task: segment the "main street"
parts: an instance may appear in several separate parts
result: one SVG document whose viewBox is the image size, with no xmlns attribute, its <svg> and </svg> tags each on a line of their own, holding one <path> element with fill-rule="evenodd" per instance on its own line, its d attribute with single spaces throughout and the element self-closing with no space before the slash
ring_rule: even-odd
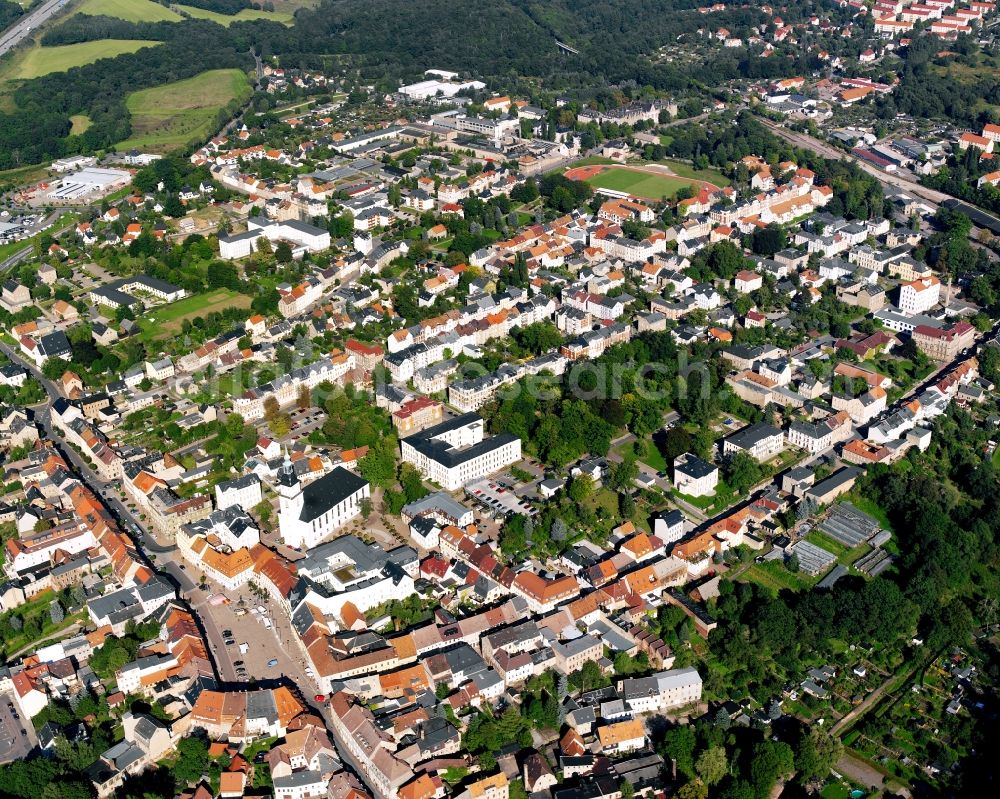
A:
<svg viewBox="0 0 1000 799">
<path fill-rule="evenodd" d="M 64 438 L 60 430 L 51 421 L 51 404 L 62 396 L 56 384 L 47 378 L 29 361 L 25 359 L 5 342 L 0 342 L 0 350 L 13 362 L 27 369 L 45 390 L 49 400 L 43 405 L 35 406 L 35 418 L 48 439 L 52 441 L 60 453 L 75 470 L 84 484 L 101 500 L 123 528 L 139 541 L 147 556 L 172 553 L 176 548 L 172 545 L 163 545 L 147 532 L 133 513 L 116 495 L 113 486 L 100 480 L 91 467 Z"/>
</svg>

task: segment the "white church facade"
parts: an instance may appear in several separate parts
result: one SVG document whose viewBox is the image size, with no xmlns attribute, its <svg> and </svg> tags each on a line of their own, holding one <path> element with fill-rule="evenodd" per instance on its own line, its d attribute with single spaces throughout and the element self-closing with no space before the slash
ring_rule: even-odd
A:
<svg viewBox="0 0 1000 799">
<path fill-rule="evenodd" d="M 323 477 L 303 487 L 294 471 L 291 461 L 286 459 L 278 474 L 279 513 L 278 518 L 280 534 L 284 542 L 290 547 L 307 550 L 313 548 L 335 531 L 360 514 L 363 500 L 370 497 L 370 484 L 361 477 L 342 467 L 337 467 Z"/>
</svg>

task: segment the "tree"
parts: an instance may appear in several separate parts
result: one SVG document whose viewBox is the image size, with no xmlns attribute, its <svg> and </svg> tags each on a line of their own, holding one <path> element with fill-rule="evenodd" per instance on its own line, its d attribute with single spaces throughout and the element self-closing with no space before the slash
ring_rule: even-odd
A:
<svg viewBox="0 0 1000 799">
<path fill-rule="evenodd" d="M 278 416 L 280 412 L 280 406 L 277 400 L 274 396 L 268 396 L 264 402 L 263 408 L 265 421 L 269 423 L 273 422 Z"/>
<path fill-rule="evenodd" d="M 369 451 L 359 462 L 358 467 L 363 477 L 373 485 L 387 488 L 393 481 L 395 477 L 395 442 L 382 437 L 369 447 Z"/>
<path fill-rule="evenodd" d="M 196 734 L 182 738 L 177 745 L 177 757 L 171 769 L 178 785 L 186 786 L 202 778 L 209 764 L 208 749 L 209 749 L 207 740 Z"/>
<path fill-rule="evenodd" d="M 293 253 L 290 244 L 284 240 L 280 240 L 274 250 L 275 257 L 278 262 L 284 264 L 290 263 L 293 259 Z"/>
<path fill-rule="evenodd" d="M 297 407 L 301 410 L 305 410 L 309 408 L 311 404 L 311 396 L 309 388 L 307 385 L 303 384 L 299 390 L 297 398 Z"/>
<path fill-rule="evenodd" d="M 364 497 L 361 501 L 360 505 L 360 509 L 363 520 L 367 520 L 370 516 L 372 511 L 372 500 L 368 497 Z"/>
<path fill-rule="evenodd" d="M 273 511 L 270 503 L 266 500 L 262 500 L 253 507 L 254 514 L 260 523 L 266 527 L 270 527 L 271 520 Z"/>
<path fill-rule="evenodd" d="M 755 254 L 771 256 L 780 250 L 784 249 L 787 243 L 787 236 L 783 228 L 773 223 L 764 228 L 756 228 L 752 236 L 751 245 L 752 249 Z"/>
<path fill-rule="evenodd" d="M 688 725 L 671 728 L 665 735 L 662 747 L 663 753 L 666 758 L 675 760 L 679 771 L 690 778 L 696 777 L 694 758 L 694 753 L 696 746 L 696 737 L 693 727 Z"/>
<path fill-rule="evenodd" d="M 49 609 L 50 617 L 53 624 L 58 625 L 64 620 L 65 616 L 64 610 L 58 600 L 51 603 Z"/>
<path fill-rule="evenodd" d="M 660 450 L 668 464 L 672 464 L 676 458 L 692 449 L 691 436 L 683 427 L 677 426 L 668 430 L 663 437 L 662 442 L 659 446 Z"/>
<path fill-rule="evenodd" d="M 580 474 L 573 479 L 568 489 L 568 495 L 573 501 L 578 503 L 583 501 L 589 497 L 593 492 L 594 485 L 591 476 L 584 474 Z"/>
<path fill-rule="evenodd" d="M 708 795 L 708 788 L 700 779 L 696 779 L 681 786 L 677 793 L 678 799 L 707 799 Z"/>
<path fill-rule="evenodd" d="M 794 762 L 798 780 L 803 784 L 824 779 L 843 754 L 843 746 L 839 739 L 829 733 L 824 729 L 813 725 L 800 739 L 795 751 Z"/>
<path fill-rule="evenodd" d="M 728 772 L 728 761 L 725 748 L 721 746 L 713 746 L 702 752 L 695 764 L 696 771 L 701 779 L 709 786 L 715 785 L 723 779 Z"/>
<path fill-rule="evenodd" d="M 747 453 L 740 451 L 727 460 L 724 470 L 726 482 L 740 494 L 745 494 L 764 477 L 761 467 L 753 457 Z"/>
<path fill-rule="evenodd" d="M 750 764 L 750 780 L 756 792 L 759 797 L 767 797 L 777 780 L 782 777 L 791 774 L 794 770 L 794 756 L 791 747 L 783 742 L 764 741 L 756 746 Z"/>
<path fill-rule="evenodd" d="M 609 470 L 608 483 L 609 487 L 616 491 L 624 491 L 631 487 L 635 480 L 639 475 L 639 470 L 635 458 L 630 455 L 626 455 L 621 462 L 612 464 Z"/>
</svg>

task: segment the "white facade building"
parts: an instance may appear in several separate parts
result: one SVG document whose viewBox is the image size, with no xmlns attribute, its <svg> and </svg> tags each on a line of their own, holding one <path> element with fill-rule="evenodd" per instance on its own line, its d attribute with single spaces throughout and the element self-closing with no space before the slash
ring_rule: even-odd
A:
<svg viewBox="0 0 1000 799">
<path fill-rule="evenodd" d="M 935 276 L 926 276 L 910 282 L 901 284 L 900 289 L 899 308 L 905 314 L 911 315 L 924 313 L 932 308 L 938 303 L 940 295 L 940 282 Z"/>
<path fill-rule="evenodd" d="M 436 482 L 448 491 L 456 490 L 472 480 L 479 479 L 521 460 L 521 440 L 511 434 L 502 434 L 487 438 L 484 433 L 485 421 L 475 413 L 465 413 L 401 440 L 401 454 L 404 461 L 413 464 L 426 478 Z"/>
<path fill-rule="evenodd" d="M 370 485 L 367 481 L 342 467 L 336 467 L 328 474 L 304 487 L 300 483 L 290 460 L 287 457 L 278 474 L 279 512 L 279 528 L 283 541 L 291 547 L 309 549 L 315 546 L 334 531 L 360 514 L 362 500 L 370 496 Z"/>
</svg>

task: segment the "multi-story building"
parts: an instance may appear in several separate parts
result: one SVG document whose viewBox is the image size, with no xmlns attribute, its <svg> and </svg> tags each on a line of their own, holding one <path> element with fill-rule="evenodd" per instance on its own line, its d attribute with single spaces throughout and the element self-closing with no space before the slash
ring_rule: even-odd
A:
<svg viewBox="0 0 1000 799">
<path fill-rule="evenodd" d="M 216 498 L 216 505 L 219 510 L 235 506 L 247 509 L 253 509 L 262 499 L 261 480 L 256 474 L 251 473 L 231 480 L 218 483 L 215 488 Z"/>
<path fill-rule="evenodd" d="M 833 432 L 827 425 L 796 421 L 792 421 L 786 433 L 788 444 L 804 449 L 813 454 L 821 452 L 833 445 Z"/>
<path fill-rule="evenodd" d="M 628 709 L 635 713 L 658 712 L 699 702 L 702 694 L 702 680 L 696 668 L 683 668 L 661 672 L 648 677 L 622 680 L 618 684 L 618 691 Z"/>
<path fill-rule="evenodd" d="M 181 497 L 168 487 L 166 482 L 152 473 L 144 469 L 140 462 L 127 463 L 123 468 L 122 486 L 125 493 L 143 509 L 147 516 L 155 533 L 166 538 L 173 539 L 182 525 L 207 517 L 212 511 L 212 501 L 209 495 L 197 495 L 190 497 Z"/>
<path fill-rule="evenodd" d="M 443 417 L 443 403 L 426 397 L 418 397 L 406 402 L 392 414 L 393 425 L 401 436 L 405 436 L 429 426 L 439 423 Z"/>
<path fill-rule="evenodd" d="M 781 430 L 771 425 L 761 422 L 742 429 L 723 441 L 723 455 L 732 455 L 742 451 L 759 461 L 763 461 L 777 453 L 783 448 L 784 436 Z"/>
<path fill-rule="evenodd" d="M 690 453 L 686 453 L 674 459 L 674 486 L 680 492 L 687 495 L 697 497 L 709 495 L 715 491 L 719 478 L 719 470 L 715 465 Z"/>
<path fill-rule="evenodd" d="M 248 230 L 243 233 L 219 237 L 220 258 L 229 260 L 246 257 L 252 253 L 262 239 L 266 239 L 269 244 L 285 241 L 292 245 L 293 254 L 299 257 L 306 252 L 322 252 L 330 248 L 330 235 L 327 230 L 296 220 L 275 221 L 264 218 L 253 218 L 248 221 Z"/>
<path fill-rule="evenodd" d="M 946 328 L 935 328 L 924 325 L 919 325 L 913 329 L 911 335 L 918 349 L 934 360 L 941 361 L 951 361 L 963 350 L 972 346 L 975 341 L 976 330 L 969 322 L 960 321 Z"/>
<path fill-rule="evenodd" d="M 521 460 L 521 440 L 508 432 L 491 437 L 485 437 L 485 424 L 483 418 L 474 413 L 465 413 L 401 440 L 401 454 L 404 461 L 413 464 L 426 478 L 436 482 L 447 490 L 455 490 L 469 482 L 500 470 Z"/>
<path fill-rule="evenodd" d="M 899 308 L 905 314 L 911 315 L 924 313 L 934 307 L 939 302 L 940 288 L 940 281 L 935 276 L 930 275 L 899 285 Z"/>
<path fill-rule="evenodd" d="M 272 396 L 280 406 L 285 406 L 296 401 L 302 388 L 312 389 L 324 382 L 339 384 L 354 367 L 354 354 L 339 352 L 280 376 L 269 382 L 248 390 L 241 396 L 234 399 L 234 411 L 242 416 L 248 422 L 263 418 L 265 401 Z"/>
</svg>

